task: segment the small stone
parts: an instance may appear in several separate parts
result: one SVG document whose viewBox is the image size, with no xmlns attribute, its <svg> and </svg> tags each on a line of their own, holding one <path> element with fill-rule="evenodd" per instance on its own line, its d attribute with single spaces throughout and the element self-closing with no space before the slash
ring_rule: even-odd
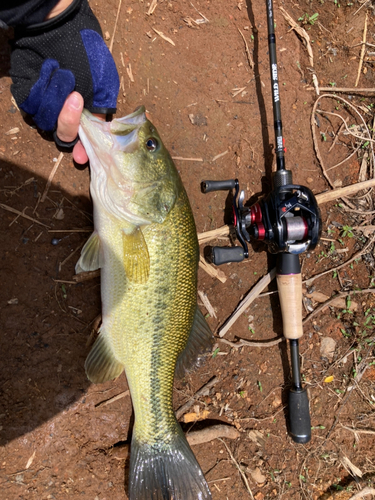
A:
<svg viewBox="0 0 375 500">
<path fill-rule="evenodd" d="M 262 473 L 258 467 L 256 469 L 250 472 L 251 476 L 255 482 L 256 481 L 258 484 L 262 484 L 265 483 L 266 479 L 266 478 Z"/>
<path fill-rule="evenodd" d="M 327 337 L 322 337 L 321 342 L 320 351 L 321 357 L 327 358 L 328 360 L 332 360 L 333 358 L 336 346 L 336 342 L 333 338 Z"/>
</svg>

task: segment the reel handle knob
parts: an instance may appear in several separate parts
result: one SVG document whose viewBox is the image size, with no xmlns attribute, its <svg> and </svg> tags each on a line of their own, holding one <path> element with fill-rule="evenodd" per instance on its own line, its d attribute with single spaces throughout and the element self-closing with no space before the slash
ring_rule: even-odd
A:
<svg viewBox="0 0 375 500">
<path fill-rule="evenodd" d="M 226 263 L 233 262 L 240 262 L 244 260 L 245 256 L 245 252 L 242 246 L 237 246 L 233 247 L 212 247 L 211 259 L 214 264 L 218 266 Z"/>
<path fill-rule="evenodd" d="M 228 180 L 216 181 L 207 180 L 203 180 L 201 183 L 201 189 L 202 193 L 206 193 L 214 191 L 225 190 L 230 190 L 235 188 L 236 186 L 236 180 L 232 179 Z"/>
</svg>

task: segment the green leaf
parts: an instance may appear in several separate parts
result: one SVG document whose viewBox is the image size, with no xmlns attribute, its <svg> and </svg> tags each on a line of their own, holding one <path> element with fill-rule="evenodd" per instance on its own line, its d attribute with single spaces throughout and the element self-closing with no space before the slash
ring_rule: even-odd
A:
<svg viewBox="0 0 375 500">
<path fill-rule="evenodd" d="M 215 349 L 212 354 L 212 358 L 215 358 L 220 351 L 220 348 L 219 347 Z"/>
</svg>

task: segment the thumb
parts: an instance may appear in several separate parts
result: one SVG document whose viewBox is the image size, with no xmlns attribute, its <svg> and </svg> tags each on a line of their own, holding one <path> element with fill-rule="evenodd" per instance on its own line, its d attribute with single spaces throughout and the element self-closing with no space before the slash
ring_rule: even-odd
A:
<svg viewBox="0 0 375 500">
<path fill-rule="evenodd" d="M 70 143 L 77 137 L 80 119 L 83 110 L 84 102 L 83 97 L 77 92 L 72 92 L 67 98 L 59 115 L 56 133 L 59 139 L 64 142 Z"/>
</svg>

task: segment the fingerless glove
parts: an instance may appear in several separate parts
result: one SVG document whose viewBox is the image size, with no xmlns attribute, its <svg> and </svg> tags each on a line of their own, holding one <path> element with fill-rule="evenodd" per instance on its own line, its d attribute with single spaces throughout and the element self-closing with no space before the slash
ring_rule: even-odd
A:
<svg viewBox="0 0 375 500">
<path fill-rule="evenodd" d="M 51 131 L 55 129 L 59 114 L 68 95 L 75 90 L 83 96 L 85 108 L 94 113 L 112 114 L 116 112 L 117 97 L 119 89 L 119 78 L 115 63 L 103 39 L 99 23 L 90 8 L 86 0 L 76 0 L 61 14 L 45 22 L 25 28 L 15 28 L 15 36 L 12 42 L 11 64 L 12 92 L 18 105 L 23 111 L 32 116 L 37 126 L 44 131 Z"/>
</svg>

